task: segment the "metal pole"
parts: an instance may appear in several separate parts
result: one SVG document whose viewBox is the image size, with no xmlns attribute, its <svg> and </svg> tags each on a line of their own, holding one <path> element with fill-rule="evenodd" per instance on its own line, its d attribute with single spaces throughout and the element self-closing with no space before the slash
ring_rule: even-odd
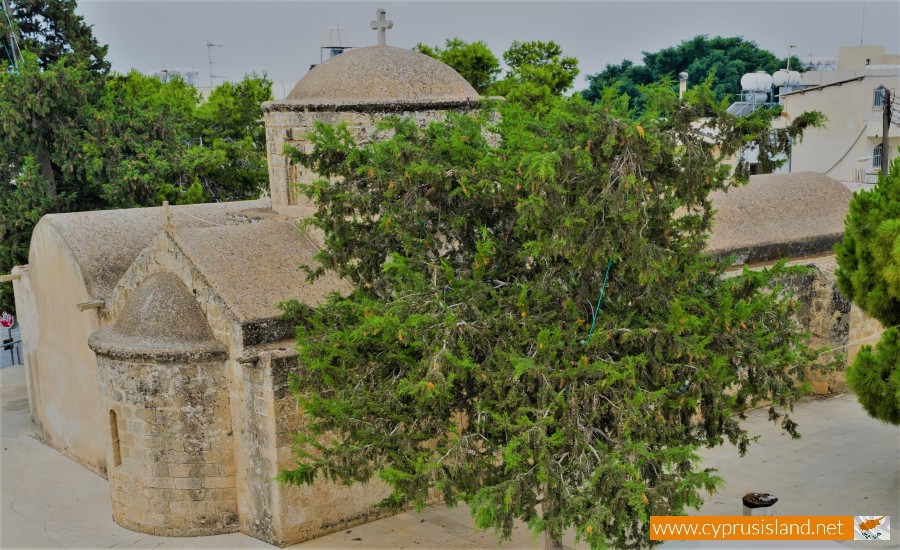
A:
<svg viewBox="0 0 900 550">
<path fill-rule="evenodd" d="M 22 61 L 22 56 L 21 51 L 18 47 L 19 36 L 18 38 L 17 35 L 18 31 L 12 26 L 12 11 L 7 0 L 3 0 L 3 6 L 4 14 L 9 25 L 8 40 L 13 58 L 13 63 L 14 67 L 20 62 Z"/>
<path fill-rule="evenodd" d="M 891 91 L 885 88 L 883 98 L 883 125 L 882 148 L 881 171 L 883 176 L 887 175 L 889 163 L 889 153 L 890 149 L 889 144 L 889 133 L 891 121 Z"/>
<path fill-rule="evenodd" d="M 12 335 L 11 332 L 11 328 L 8 329 L 8 337 L 10 349 L 9 348 L 10 354 L 10 358 L 11 364 L 15 364 L 14 347 L 15 347 L 13 341 Z"/>
</svg>

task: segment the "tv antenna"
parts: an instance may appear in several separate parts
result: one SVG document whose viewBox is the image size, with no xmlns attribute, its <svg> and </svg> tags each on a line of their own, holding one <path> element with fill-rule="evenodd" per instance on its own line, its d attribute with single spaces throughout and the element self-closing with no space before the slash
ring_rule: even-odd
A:
<svg viewBox="0 0 900 550">
<path fill-rule="evenodd" d="M 211 56 L 211 48 L 216 47 L 225 47 L 222 45 L 212 43 L 207 39 L 206 43 L 208 54 L 208 60 L 210 76 L 210 87 L 214 87 L 213 78 L 225 78 L 224 76 L 218 75 L 213 75 L 213 65 L 214 63 Z"/>
</svg>

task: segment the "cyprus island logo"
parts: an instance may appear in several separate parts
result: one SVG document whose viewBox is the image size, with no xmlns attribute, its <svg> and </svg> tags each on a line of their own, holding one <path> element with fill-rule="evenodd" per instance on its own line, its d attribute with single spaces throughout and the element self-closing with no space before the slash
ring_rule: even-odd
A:
<svg viewBox="0 0 900 550">
<path fill-rule="evenodd" d="M 890 540 L 890 516 L 854 516 L 854 540 Z"/>
</svg>

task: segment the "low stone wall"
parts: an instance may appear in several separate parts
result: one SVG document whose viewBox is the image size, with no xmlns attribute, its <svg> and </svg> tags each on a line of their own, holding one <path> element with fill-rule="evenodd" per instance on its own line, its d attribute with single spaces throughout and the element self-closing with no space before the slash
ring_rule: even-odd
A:
<svg viewBox="0 0 900 550">
<path fill-rule="evenodd" d="M 837 266 L 834 256 L 824 256 L 795 262 L 788 265 L 803 265 L 810 268 L 810 272 L 798 278 L 792 288 L 800 305 L 797 311 L 797 318 L 800 323 L 809 333 L 809 342 L 812 347 L 825 350 L 835 350 L 822 357 L 822 363 L 830 361 L 845 350 L 845 346 L 849 343 L 852 325 L 850 301 L 843 298 L 837 285 L 835 273 Z M 847 384 L 842 367 L 827 373 L 807 368 L 807 379 L 815 396 L 847 392 Z"/>
<path fill-rule="evenodd" d="M 790 278 L 782 282 L 794 295 L 799 305 L 796 316 L 799 323 L 809 334 L 810 346 L 828 352 L 821 357 L 822 364 L 840 359 L 838 368 L 825 373 L 807 368 L 807 381 L 815 395 L 827 395 L 846 392 L 848 388 L 844 372 L 862 345 L 874 345 L 883 329 L 881 325 L 841 295 L 836 278 L 837 263 L 834 255 L 823 255 L 789 262 L 788 266 L 803 266 L 809 269 L 808 273 Z"/>
</svg>

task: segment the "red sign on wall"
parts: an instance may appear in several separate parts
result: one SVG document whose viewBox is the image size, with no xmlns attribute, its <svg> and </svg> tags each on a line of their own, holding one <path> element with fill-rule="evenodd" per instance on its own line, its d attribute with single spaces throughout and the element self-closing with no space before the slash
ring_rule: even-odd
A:
<svg viewBox="0 0 900 550">
<path fill-rule="evenodd" d="M 14 323 L 14 317 L 9 313 L 4 311 L 0 317 L 0 325 L 4 328 L 9 329 L 13 327 Z"/>
</svg>

